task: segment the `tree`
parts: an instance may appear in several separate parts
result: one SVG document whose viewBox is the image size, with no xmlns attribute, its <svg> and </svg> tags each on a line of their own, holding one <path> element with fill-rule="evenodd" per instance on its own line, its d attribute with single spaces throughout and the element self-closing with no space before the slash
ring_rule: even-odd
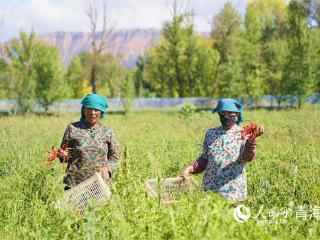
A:
<svg viewBox="0 0 320 240">
<path fill-rule="evenodd" d="M 297 96 L 299 109 L 302 105 L 304 97 L 311 94 L 314 86 L 314 77 L 313 72 L 314 64 L 311 57 L 314 50 L 313 45 L 313 41 L 310 40 L 311 33 L 307 27 L 308 25 L 308 11 L 300 1 L 296 0 L 292 0 L 288 6 L 288 41 L 289 51 L 288 60 L 286 64 L 284 75 L 284 79 L 282 87 L 285 94 L 293 94 Z"/>
<path fill-rule="evenodd" d="M 185 16 L 173 17 L 172 22 L 166 22 L 162 30 L 162 38 L 159 43 L 160 44 L 150 49 L 146 65 L 146 69 L 149 73 L 145 76 L 149 79 L 150 83 L 154 85 L 157 92 L 159 96 L 175 97 L 180 96 L 180 97 L 184 96 L 184 83 L 183 79 L 181 75 L 181 56 L 184 49 L 183 42 L 183 38 L 186 33 L 186 29 L 183 25 Z"/>
<path fill-rule="evenodd" d="M 247 96 L 254 99 L 255 98 L 260 97 L 263 93 L 262 68 L 261 59 L 261 37 L 262 39 L 261 23 L 256 13 L 254 5 L 250 2 L 247 6 L 247 9 L 245 17 L 245 30 L 241 39 L 239 43 L 240 47 L 239 51 L 240 51 L 242 67 L 243 79 L 243 89 L 242 96 Z"/>
<path fill-rule="evenodd" d="M 9 97 L 8 96 L 11 94 L 7 91 L 9 90 L 8 88 L 7 81 L 8 77 L 7 66 L 8 68 L 6 61 L 2 58 L 0 56 L 0 99 L 4 99 Z"/>
<path fill-rule="evenodd" d="M 113 24 L 110 18 L 110 9 L 108 5 L 106 0 L 86 0 L 86 5 L 85 10 L 90 23 L 92 53 L 90 65 L 90 83 L 92 87 L 92 92 L 95 93 L 97 92 L 97 79 L 98 75 L 97 68 L 97 62 L 105 49 L 107 45 L 107 41 L 113 30 Z M 99 23 L 101 10 L 102 12 L 102 24 L 101 31 L 98 35 L 97 31 Z"/>
<path fill-rule="evenodd" d="M 228 61 L 228 57 L 233 53 L 236 47 L 236 40 L 239 35 L 240 31 L 241 19 L 240 14 L 235 10 L 230 1 L 228 1 L 224 6 L 220 13 L 213 17 L 212 24 L 211 36 L 213 40 L 213 47 L 217 49 L 220 55 L 219 65 L 226 63 Z"/>
<path fill-rule="evenodd" d="M 166 22 L 162 29 L 160 42 L 155 46 L 150 48 L 148 52 L 145 67 L 145 75 L 146 79 L 154 88 L 158 96 L 167 97 L 203 96 L 208 91 L 212 94 L 214 88 L 213 83 L 218 55 L 216 51 L 212 49 L 208 41 L 196 35 L 194 31 L 192 15 L 184 14 L 173 18 L 172 22 Z"/>
<path fill-rule="evenodd" d="M 164 37 L 168 44 L 167 46 L 168 50 L 168 60 L 167 64 L 172 64 L 173 68 L 171 70 L 171 74 L 168 75 L 169 87 L 169 91 L 170 91 L 169 95 L 172 97 L 175 95 L 174 90 L 175 89 L 177 90 L 176 94 L 180 97 L 184 97 L 184 83 L 183 79 L 181 75 L 180 66 L 181 66 L 179 61 L 181 53 L 183 50 L 183 40 L 182 42 L 183 35 L 187 33 L 186 28 L 183 28 L 182 25 L 185 17 L 182 15 L 180 16 L 174 16 L 172 23 L 166 23 L 163 29 L 162 33 Z M 173 88 L 176 84 L 177 88 Z"/>
<path fill-rule="evenodd" d="M 287 12 L 285 0 L 256 0 L 250 4 L 254 7 L 255 13 L 260 21 L 261 33 L 261 68 L 265 94 L 270 94 L 274 96 L 278 96 L 279 101 L 281 98 L 281 82 L 283 78 L 283 73 L 288 53 L 288 47 L 286 33 Z M 273 100 L 271 100 L 271 104 L 273 104 Z"/>
<path fill-rule="evenodd" d="M 75 98 L 81 98 L 88 93 L 92 91 L 88 89 L 88 82 L 86 78 L 85 71 L 84 67 L 81 61 L 81 57 L 78 55 L 74 57 L 73 57 L 70 64 L 68 68 L 67 78 L 69 87 L 70 87 L 71 92 L 70 97 Z"/>
<path fill-rule="evenodd" d="M 229 97 L 237 98 L 242 95 L 243 89 L 243 85 L 242 64 L 240 59 L 240 55 L 238 51 L 236 51 L 236 52 L 228 57 L 228 61 L 224 64 L 220 66 L 220 79 L 217 84 L 216 87 L 217 90 L 216 93 L 219 98 L 231 98 Z"/>
<path fill-rule="evenodd" d="M 192 15 L 185 13 L 186 9 L 186 2 L 182 0 L 172 0 L 168 6 L 172 19 L 170 22 L 165 22 L 161 32 L 162 38 L 160 44 L 154 48 L 149 52 L 149 56 L 147 60 L 147 64 L 146 68 L 147 72 L 146 77 L 149 78 L 151 84 L 154 85 L 156 90 L 160 96 L 179 97 L 185 96 L 186 92 L 186 85 L 187 79 L 186 72 L 183 72 L 184 65 L 190 61 L 186 52 L 190 50 L 190 47 L 188 50 L 188 40 L 193 34 L 193 24 Z"/>
<path fill-rule="evenodd" d="M 186 61 L 182 69 L 185 74 L 186 84 L 186 96 L 202 97 L 213 96 L 216 92 L 215 85 L 215 77 L 217 69 L 217 65 L 219 61 L 219 54 L 217 50 L 212 49 L 212 41 L 209 39 L 200 36 L 196 36 L 193 32 L 187 39 L 187 41 L 185 53 L 186 57 Z"/>
<path fill-rule="evenodd" d="M 227 83 L 230 79 L 223 78 L 226 76 L 225 72 L 229 65 L 230 67 L 230 63 L 228 63 L 230 56 L 234 56 L 237 52 L 237 39 L 239 38 L 241 22 L 241 17 L 239 13 L 235 10 L 230 1 L 228 1 L 224 6 L 224 8 L 217 15 L 213 17 L 212 24 L 211 37 L 213 40 L 213 48 L 219 52 L 219 60 L 215 77 L 215 81 L 217 84 L 215 87 L 217 88 L 220 96 L 224 95 L 228 90 L 219 88 L 222 86 L 228 87 Z M 238 58 L 233 58 L 232 63 L 233 61 Z"/>
<path fill-rule="evenodd" d="M 261 34 L 261 41 L 264 42 L 275 36 L 284 36 L 286 28 L 285 24 L 287 20 L 286 5 L 286 0 L 254 0 L 249 3 L 247 7 L 254 11 L 254 13 L 259 22 Z"/>
<path fill-rule="evenodd" d="M 133 69 L 134 73 L 134 79 L 135 95 L 138 97 L 140 97 L 144 88 L 144 78 L 143 74 L 144 70 L 145 61 L 143 57 L 139 56 L 136 62 L 136 67 Z"/>
<path fill-rule="evenodd" d="M 35 95 L 38 100 L 43 106 L 46 112 L 48 112 L 49 106 L 54 102 L 58 100 L 67 95 L 68 91 L 67 86 L 65 82 L 65 70 L 62 64 L 60 53 L 58 49 L 53 46 L 49 46 L 43 42 L 38 43 L 37 50 L 36 50 L 33 64 L 35 72 L 35 78 L 36 82 Z"/>
<path fill-rule="evenodd" d="M 311 50 L 312 55 L 311 56 L 311 61 L 313 64 L 314 76 L 313 76 L 315 79 L 315 85 L 314 92 L 316 93 L 320 93 L 320 42 L 317 40 L 320 39 L 320 30 L 316 28 L 311 30 L 311 34 L 313 42 L 314 48 L 312 52 Z"/>
<path fill-rule="evenodd" d="M 262 74 L 263 80 L 265 84 L 265 93 L 273 96 L 277 96 L 278 100 L 278 105 L 281 100 L 281 95 L 284 94 L 282 87 L 283 75 L 287 59 L 288 53 L 288 44 L 285 38 L 276 38 L 276 37 L 266 42 L 262 47 L 262 58 L 263 70 Z M 273 100 L 271 100 L 271 105 L 273 105 Z"/>
<path fill-rule="evenodd" d="M 14 39 L 10 44 L 5 46 L 5 51 L 11 63 L 8 68 L 10 76 L 9 82 L 8 86 L 12 87 L 11 91 L 14 92 L 17 98 L 20 109 L 23 113 L 27 113 L 31 111 L 35 105 L 36 76 L 36 72 L 34 66 L 34 59 L 36 51 L 37 43 L 36 36 L 33 31 L 28 35 L 26 32 L 22 31 L 20 33 L 20 39 Z"/>
<path fill-rule="evenodd" d="M 127 71 L 124 66 L 121 65 L 120 62 L 122 58 L 121 56 L 114 56 L 110 53 L 102 53 L 96 60 L 96 67 L 95 65 L 96 73 L 96 90 L 100 93 L 108 97 L 121 97 L 121 88 L 122 82 L 125 77 Z M 73 97 L 78 98 L 82 97 L 90 92 L 89 86 L 90 87 L 88 79 L 90 78 L 91 70 L 92 54 L 87 52 L 81 52 L 79 55 L 73 58 L 69 67 L 68 72 L 68 83 L 73 93 Z"/>
<path fill-rule="evenodd" d="M 43 42 L 37 40 L 35 33 L 32 31 L 29 35 L 22 30 L 20 33 L 20 39 L 16 39 L 11 42 L 11 44 L 5 46 L 5 51 L 9 60 L 7 68 L 8 77 L 7 82 L 7 87 L 12 97 L 18 99 L 18 102 L 21 112 L 26 113 L 32 111 L 37 101 L 38 100 L 44 107 L 46 112 L 48 111 L 48 107 L 55 101 L 63 97 L 67 90 L 65 87 L 64 78 L 64 70 L 59 51 L 56 47 L 50 46 Z"/>
<path fill-rule="evenodd" d="M 134 72 L 130 71 L 126 74 L 126 75 L 122 83 L 121 89 L 122 87 L 121 96 L 125 113 L 128 113 L 133 104 L 133 100 L 135 95 L 134 76 Z"/>
<path fill-rule="evenodd" d="M 100 84 L 97 89 L 102 93 L 109 97 L 117 98 L 121 98 L 122 91 L 121 87 L 127 73 L 127 69 L 121 64 L 120 63 L 122 56 L 120 55 L 114 56 L 110 53 L 106 53 L 102 55 L 101 55 L 98 62 L 97 67 L 98 73 L 97 77 L 101 80 Z"/>
</svg>

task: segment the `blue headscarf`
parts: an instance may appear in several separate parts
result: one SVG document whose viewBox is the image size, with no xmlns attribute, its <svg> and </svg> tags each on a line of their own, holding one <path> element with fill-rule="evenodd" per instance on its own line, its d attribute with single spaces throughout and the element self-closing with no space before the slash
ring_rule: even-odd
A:
<svg viewBox="0 0 320 240">
<path fill-rule="evenodd" d="M 240 103 L 233 99 L 229 99 L 225 98 L 226 99 L 220 99 L 218 102 L 217 107 L 212 109 L 212 111 L 213 113 L 218 112 L 218 113 L 222 111 L 227 111 L 239 113 L 240 116 L 237 122 L 237 126 L 238 125 L 244 120 L 243 115 L 243 105 L 240 104 Z"/>
<path fill-rule="evenodd" d="M 81 120 L 84 120 L 84 116 L 83 109 L 85 107 L 96 109 L 101 111 L 102 113 L 101 118 L 104 118 L 105 116 L 105 111 L 108 106 L 107 101 L 105 97 L 98 94 L 88 94 L 81 102 L 82 106 L 81 113 Z"/>
</svg>

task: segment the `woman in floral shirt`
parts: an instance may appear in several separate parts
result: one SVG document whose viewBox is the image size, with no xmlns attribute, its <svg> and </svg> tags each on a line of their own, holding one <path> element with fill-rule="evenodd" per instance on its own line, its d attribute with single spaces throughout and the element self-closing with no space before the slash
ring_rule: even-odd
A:
<svg viewBox="0 0 320 240">
<path fill-rule="evenodd" d="M 243 139 L 241 135 L 239 124 L 243 121 L 242 105 L 233 99 L 220 99 L 217 106 L 213 111 L 218 113 L 220 118 L 221 126 L 209 129 L 205 135 L 202 156 L 185 169 L 182 175 L 183 177 L 187 177 L 189 173 L 196 174 L 205 171 L 203 182 L 203 186 L 205 190 L 211 190 L 221 195 L 226 199 L 239 201 L 247 198 L 247 181 L 245 169 L 246 163 L 252 161 L 256 152 L 256 141 L 250 141 L 247 137 Z M 264 132 L 263 128 L 258 127 L 258 136 Z"/>
<path fill-rule="evenodd" d="M 104 126 L 100 123 L 100 118 L 105 118 L 105 109 L 108 107 L 106 99 L 102 96 L 97 94 L 88 94 L 82 101 L 81 117 L 80 121 L 69 124 L 65 132 L 61 145 L 61 149 L 68 149 L 64 152 L 66 157 L 60 159 L 61 162 L 67 162 L 66 174 L 64 178 L 65 190 L 68 190 L 81 182 L 89 178 L 96 172 L 101 172 L 103 177 L 107 180 L 114 172 L 120 156 L 120 151 L 116 137 L 111 128 Z"/>
</svg>

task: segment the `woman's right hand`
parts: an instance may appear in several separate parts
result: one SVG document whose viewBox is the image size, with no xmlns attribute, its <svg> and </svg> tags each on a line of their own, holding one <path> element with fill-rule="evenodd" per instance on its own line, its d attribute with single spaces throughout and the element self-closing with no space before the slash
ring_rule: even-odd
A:
<svg viewBox="0 0 320 240">
<path fill-rule="evenodd" d="M 61 163 L 63 163 L 67 162 L 70 156 L 69 155 L 68 151 L 62 148 L 58 148 L 58 149 L 54 151 L 51 154 L 50 152 L 50 157 L 49 157 L 51 161 L 55 160 L 53 159 L 57 157 L 59 158 Z"/>
<path fill-rule="evenodd" d="M 194 169 L 193 165 L 191 165 L 186 168 L 185 169 L 181 175 L 182 178 L 186 179 L 190 173 L 192 173 Z"/>
<path fill-rule="evenodd" d="M 70 156 L 69 155 L 68 151 L 65 150 L 61 148 L 58 149 L 58 150 L 62 158 L 66 159 Z"/>
</svg>

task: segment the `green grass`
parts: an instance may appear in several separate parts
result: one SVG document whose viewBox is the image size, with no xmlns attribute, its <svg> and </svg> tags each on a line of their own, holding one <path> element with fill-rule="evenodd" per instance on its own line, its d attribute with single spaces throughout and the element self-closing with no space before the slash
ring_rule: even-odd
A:
<svg viewBox="0 0 320 240">
<path fill-rule="evenodd" d="M 183 197 L 177 202 L 167 207 L 146 197 L 144 189 L 144 180 L 149 178 L 178 176 L 186 166 L 199 156 L 205 131 L 209 128 L 218 125 L 218 117 L 208 112 L 199 112 L 187 120 L 180 118 L 178 112 L 138 112 L 127 115 L 108 115 L 103 123 L 109 125 L 117 134 L 122 149 L 128 148 L 128 157 L 126 165 L 122 163 L 112 184 L 113 200 L 105 206 L 92 206 L 83 215 L 55 207 L 55 203 L 63 197 L 62 177 L 64 173 L 63 166 L 57 161 L 49 168 L 43 160 L 50 148 L 59 145 L 65 128 L 69 122 L 76 121 L 79 116 L 74 114 L 47 117 L 31 116 L 27 118 L 17 116 L 0 118 L 1 125 L 0 152 L 0 239 L 301 239 L 320 239 L 320 219 L 309 219 L 311 213 L 308 209 L 308 220 L 297 219 L 295 207 L 302 205 L 309 207 L 316 206 L 320 207 L 320 109 L 309 107 L 303 110 L 269 111 L 265 110 L 245 111 L 246 118 L 265 126 L 265 134 L 258 139 L 258 151 L 256 159 L 247 166 L 249 197 L 243 204 L 250 208 L 254 217 L 263 206 L 262 215 L 268 219 L 268 215 L 286 208 L 293 211 L 289 217 L 280 216 L 276 219 L 287 219 L 286 224 L 259 224 L 251 217 L 245 224 L 237 223 L 233 217 L 233 210 L 239 204 L 225 201 L 213 193 L 198 193 Z M 202 174 L 193 177 L 201 185 Z M 259 220 L 265 219 L 260 215 Z"/>
</svg>

